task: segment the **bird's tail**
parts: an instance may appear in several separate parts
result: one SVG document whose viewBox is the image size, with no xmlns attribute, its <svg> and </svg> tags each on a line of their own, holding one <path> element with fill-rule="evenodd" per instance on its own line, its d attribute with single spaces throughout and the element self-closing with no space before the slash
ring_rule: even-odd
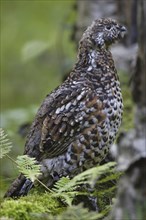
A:
<svg viewBox="0 0 146 220">
<path fill-rule="evenodd" d="M 18 197 L 27 195 L 27 194 L 29 191 L 33 186 L 33 184 L 31 180 L 26 178 L 23 174 L 20 174 L 17 179 L 13 182 L 7 192 L 5 193 L 4 198 L 9 197 Z"/>
</svg>

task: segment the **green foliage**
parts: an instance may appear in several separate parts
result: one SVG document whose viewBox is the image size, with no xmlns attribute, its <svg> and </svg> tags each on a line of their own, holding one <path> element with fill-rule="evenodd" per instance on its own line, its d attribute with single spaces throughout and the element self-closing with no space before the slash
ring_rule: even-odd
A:
<svg viewBox="0 0 146 220">
<path fill-rule="evenodd" d="M 94 191 L 94 195 L 97 197 L 99 210 L 100 212 L 101 213 L 106 216 L 109 212 L 110 211 L 112 202 L 115 197 L 117 186 L 118 181 L 122 173 L 115 170 L 114 167 L 113 168 L 107 169 L 107 171 L 101 175 L 101 177 L 97 180 Z"/>
<path fill-rule="evenodd" d="M 93 220 L 96 219 L 100 219 L 106 215 L 109 211 L 109 202 L 114 196 L 114 192 L 116 187 L 112 185 L 105 185 L 110 181 L 116 181 L 115 167 L 116 163 L 112 162 L 100 166 L 94 167 L 79 174 L 72 179 L 70 179 L 67 177 L 62 177 L 54 186 L 52 190 L 49 191 L 52 193 L 45 193 L 41 194 L 37 189 L 28 196 L 24 198 L 20 198 L 19 200 L 6 200 L 2 202 L 1 209 L 1 217 L 8 217 L 10 218 L 26 220 L 39 218 L 40 219 L 66 219 L 70 216 L 71 219 L 89 219 Z M 2 146 L 3 151 L 2 155 L 7 155 L 17 166 L 22 173 L 33 182 L 36 180 L 48 190 L 50 190 L 36 177 L 40 175 L 40 165 L 38 165 L 35 159 L 31 158 L 26 155 L 18 156 L 16 162 L 10 157 L 6 154 L 11 150 L 9 148 L 4 146 L 9 146 L 9 142 L 5 135 L 3 130 L 1 129 L 3 148 Z M 79 206 L 73 206 L 73 199 L 78 195 L 82 195 L 91 196 L 91 193 L 86 189 L 82 186 L 89 184 L 93 190 L 92 195 L 97 196 L 99 201 L 100 201 L 99 206 L 100 213 L 93 212 L 89 213 L 90 212 L 86 209 Z M 67 207 L 65 212 L 62 212 L 58 215 L 59 212 L 64 210 L 65 208 L 64 204 L 70 207 Z M 60 198 L 64 203 L 58 202 Z M 100 192 L 96 189 L 101 187 Z M 53 215 L 56 214 L 55 218 Z M 108 197 L 108 199 L 104 200 Z"/>
<path fill-rule="evenodd" d="M 55 184 L 53 190 L 52 188 L 53 194 L 53 196 L 62 198 L 67 204 L 71 206 L 72 204 L 73 198 L 77 195 L 87 195 L 90 193 L 88 192 L 83 191 L 81 192 L 77 191 L 78 188 L 83 185 L 87 184 L 91 186 L 92 189 L 94 187 L 96 182 L 101 178 L 103 180 L 104 180 L 105 176 L 102 175 L 107 173 L 109 174 L 113 172 L 114 172 L 115 162 L 110 162 L 101 166 L 94 167 L 83 172 L 79 174 L 72 179 L 70 180 L 69 178 L 65 177 L 62 178 Z M 108 177 L 107 180 L 103 181 L 106 182 L 109 181 Z"/>
<path fill-rule="evenodd" d="M 64 189 L 66 190 L 70 188 L 79 186 L 83 184 L 88 184 L 92 186 L 92 187 L 94 186 L 96 181 L 98 180 L 101 175 L 106 173 L 109 170 L 113 171 L 112 170 L 111 168 L 115 167 L 116 162 L 111 162 L 100 166 L 94 167 L 83 172 L 74 177 L 66 186 Z"/>
<path fill-rule="evenodd" d="M 13 199 L 4 200 L 1 205 L 1 209 L 0 216 L 5 218 L 8 217 L 17 220 L 30 220 L 35 219 L 34 214 L 51 213 L 53 214 L 58 213 L 63 210 L 64 210 L 64 208 L 56 199 L 51 197 L 49 194 L 45 193 L 43 194 L 39 194 L 29 195 L 26 197 L 22 197 L 18 200 L 11 200 Z"/>
<path fill-rule="evenodd" d="M 75 0 L 67 1 L 68 0 L 54 1 L 25 1 L 1 1 L 1 71 L 2 75 L 1 80 L 2 80 L 1 87 L 2 94 L 1 99 L 2 110 L 14 108 L 26 108 L 33 104 L 37 105 L 41 102 L 43 97 L 60 83 L 61 74 L 64 72 L 63 66 L 70 64 L 74 54 L 73 49 L 72 51 L 73 46 L 69 39 L 72 23 L 75 19 L 75 14 L 72 8 Z M 30 61 L 24 64 L 24 60 L 29 60 Z"/>
<path fill-rule="evenodd" d="M 111 201 L 114 196 L 114 194 L 116 187 L 116 176 L 120 177 L 115 171 L 115 162 L 111 162 L 106 164 L 92 168 L 79 174 L 72 179 L 70 179 L 67 177 L 62 177 L 54 186 L 50 193 L 41 193 L 36 189 L 29 195 L 18 200 L 11 200 L 13 199 L 3 201 L 1 207 L 1 216 L 6 217 L 25 220 L 33 219 L 66 220 L 64 219 L 79 220 L 90 219 L 92 220 L 97 219 L 101 219 L 109 213 Z M 76 206 L 72 205 L 72 202 L 76 195 L 96 195 L 99 201 L 99 213 L 95 212 L 89 212 L 89 210 L 80 206 L 82 205 Z M 92 193 L 86 190 L 82 190 L 82 185 L 87 184 L 94 188 Z M 26 162 L 24 165 L 20 163 L 22 167 L 25 166 L 23 171 L 27 170 L 28 163 Z M 32 169 L 34 165 L 34 159 L 32 163 Z M 20 161 L 24 161 L 21 157 Z M 63 202 L 63 203 L 59 200 L 60 198 Z M 114 186 L 112 185 L 114 181 Z M 67 209 L 65 206 L 66 203 Z M 28 160 L 28 158 L 25 159 Z M 110 178 L 107 177 L 110 176 Z"/>
<path fill-rule="evenodd" d="M 1 127 L 0 130 L 0 158 L 2 158 L 7 155 L 10 151 L 12 147 L 12 144 L 7 137 L 9 135 L 5 134 L 5 133 L 3 129 Z"/>
<path fill-rule="evenodd" d="M 39 176 L 41 174 L 40 169 L 40 165 L 38 164 L 36 164 L 36 162 L 35 158 L 30 158 L 29 156 L 25 155 L 21 156 L 18 156 L 16 161 L 18 169 L 19 169 L 20 173 L 22 173 L 33 182 L 36 180 L 37 176 Z"/>
<path fill-rule="evenodd" d="M 96 212 L 91 212 L 93 211 L 89 212 L 90 211 L 86 208 L 83 208 L 81 204 L 77 206 L 66 207 L 68 208 L 65 211 L 58 215 L 52 216 L 54 215 L 35 215 L 36 219 L 51 220 L 97 220 L 102 218 L 103 216 L 103 215 Z"/>
</svg>

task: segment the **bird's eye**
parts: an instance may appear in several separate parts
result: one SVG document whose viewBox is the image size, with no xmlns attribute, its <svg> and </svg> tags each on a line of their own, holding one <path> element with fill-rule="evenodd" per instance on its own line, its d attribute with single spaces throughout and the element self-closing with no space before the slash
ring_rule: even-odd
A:
<svg viewBox="0 0 146 220">
<path fill-rule="evenodd" d="M 106 28 L 108 30 L 110 30 L 112 26 L 111 25 L 107 25 Z"/>
</svg>

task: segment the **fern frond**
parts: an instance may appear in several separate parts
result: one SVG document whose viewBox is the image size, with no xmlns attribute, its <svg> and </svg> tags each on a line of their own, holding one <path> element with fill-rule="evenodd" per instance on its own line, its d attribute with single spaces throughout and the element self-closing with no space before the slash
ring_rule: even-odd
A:
<svg viewBox="0 0 146 220">
<path fill-rule="evenodd" d="M 53 192 L 59 193 L 62 192 L 69 191 L 66 189 L 63 188 L 68 184 L 70 183 L 68 182 L 72 181 L 68 178 L 70 177 L 62 177 L 62 178 L 58 180 L 55 184 L 53 188 Z M 71 186 L 70 191 L 72 191 L 77 187 L 72 187 Z"/>
<path fill-rule="evenodd" d="M 85 171 L 79 174 L 72 179 L 70 179 L 67 177 L 63 177 L 57 182 L 55 184 L 52 190 L 53 192 L 52 196 L 59 197 L 64 201 L 70 206 L 71 206 L 72 202 L 74 197 L 78 195 L 85 195 L 89 194 L 86 192 L 82 192 L 76 191 L 77 188 L 82 185 L 88 184 L 92 187 L 94 186 L 97 181 L 101 176 L 102 175 L 108 172 L 112 172 L 114 167 L 115 167 L 116 162 L 111 162 L 101 166 L 95 167 Z"/>
<path fill-rule="evenodd" d="M 92 168 L 87 170 L 76 176 L 72 179 L 70 183 L 72 186 L 77 185 L 88 184 L 92 187 L 94 186 L 97 181 L 101 176 L 102 175 L 108 172 L 112 172 L 112 168 L 114 168 L 116 164 L 115 162 L 108 162 L 110 163 L 106 163 L 106 164 L 95 167 Z"/>
<path fill-rule="evenodd" d="M 107 171 L 111 171 L 111 168 L 115 167 L 116 162 L 110 162 L 106 164 L 100 166 L 94 167 L 83 172 L 74 177 L 73 179 L 69 180 L 69 178 L 65 177 L 61 178 L 55 185 L 53 189 L 53 191 L 58 193 L 67 192 L 71 191 L 84 184 L 88 184 L 92 187 L 93 187 L 97 180 L 101 175 L 106 173 Z"/>
<path fill-rule="evenodd" d="M 35 164 L 38 162 L 34 159 L 36 158 L 32 158 L 26 155 L 22 155 L 24 156 L 18 156 L 16 161 L 17 165 L 18 168 L 20 172 L 24 174 L 27 178 L 31 179 L 32 183 L 33 182 L 36 180 L 37 176 L 39 176 L 41 174 L 40 170 L 40 166 L 39 164 Z"/>
<path fill-rule="evenodd" d="M 108 175 L 105 176 L 98 181 L 98 184 L 102 184 L 107 182 L 110 181 L 114 182 L 114 180 L 116 185 L 116 182 L 120 177 L 122 174 L 122 172 L 115 172 L 117 173 L 112 173 Z"/>
<path fill-rule="evenodd" d="M 0 129 L 0 158 L 2 158 L 7 155 L 10 151 L 12 147 L 12 144 L 9 140 L 7 136 L 8 136 L 1 127 Z"/>
</svg>

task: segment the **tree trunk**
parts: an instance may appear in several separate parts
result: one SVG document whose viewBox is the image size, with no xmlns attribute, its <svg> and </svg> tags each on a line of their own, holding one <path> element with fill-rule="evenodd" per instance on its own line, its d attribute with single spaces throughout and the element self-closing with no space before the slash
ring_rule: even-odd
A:
<svg viewBox="0 0 146 220">
<path fill-rule="evenodd" d="M 138 37 L 138 43 L 139 47 L 137 59 L 133 79 L 133 86 L 132 90 L 133 98 L 135 102 L 136 106 L 135 117 L 135 130 L 128 133 L 121 141 L 119 145 L 118 159 L 118 163 L 119 169 L 126 171 L 124 175 L 121 179 L 118 188 L 118 192 L 116 202 L 110 216 L 108 216 L 108 220 L 110 219 L 119 220 L 127 219 L 132 220 L 144 220 L 146 217 L 146 37 L 145 32 L 146 30 L 144 20 L 145 22 L 146 6 L 146 0 L 138 0 L 138 16 L 137 18 L 139 34 Z"/>
<path fill-rule="evenodd" d="M 133 44 L 138 41 L 138 47 L 139 45 L 137 60 L 133 77 L 133 86 L 132 91 L 133 99 L 135 103 L 136 107 L 135 116 L 135 126 L 134 130 L 126 134 L 126 135 L 120 142 L 118 149 L 118 156 L 117 160 L 119 169 L 125 171 L 124 175 L 121 179 L 119 184 L 116 202 L 111 213 L 107 218 L 107 220 L 127 220 L 125 219 L 134 220 L 144 220 L 146 216 L 146 147 L 146 76 L 146 37 L 145 33 L 146 29 L 145 19 L 144 15 L 146 14 L 146 0 L 101 0 L 94 0 L 86 1 L 82 0 L 78 2 L 78 15 L 76 32 L 75 36 L 76 42 L 78 42 L 85 27 L 89 25 L 91 21 L 97 18 L 105 17 L 109 17 L 117 19 L 126 24 L 128 28 L 128 36 L 125 43 L 129 46 Z"/>
</svg>

